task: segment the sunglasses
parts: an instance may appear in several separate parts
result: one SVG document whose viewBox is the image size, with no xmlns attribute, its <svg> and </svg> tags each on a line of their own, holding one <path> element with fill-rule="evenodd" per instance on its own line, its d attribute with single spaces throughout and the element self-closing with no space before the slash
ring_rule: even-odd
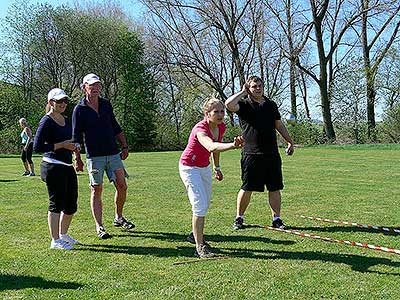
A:
<svg viewBox="0 0 400 300">
<path fill-rule="evenodd" d="M 68 104 L 70 102 L 69 98 L 65 97 L 63 98 L 58 100 L 52 99 L 50 99 L 56 103 L 56 104 L 60 104 L 63 103 Z"/>
</svg>

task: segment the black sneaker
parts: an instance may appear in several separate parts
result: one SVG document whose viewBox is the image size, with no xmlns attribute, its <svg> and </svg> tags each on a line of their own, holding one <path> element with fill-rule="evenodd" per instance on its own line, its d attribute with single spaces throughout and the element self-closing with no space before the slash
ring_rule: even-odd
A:
<svg viewBox="0 0 400 300">
<path fill-rule="evenodd" d="M 215 256 L 215 254 L 211 252 L 209 248 L 204 244 L 200 244 L 199 246 L 196 246 L 195 253 L 194 253 L 196 257 L 201 258 L 210 258 Z"/>
<path fill-rule="evenodd" d="M 116 227 L 122 227 L 124 229 L 129 230 L 135 228 L 135 225 L 131 222 L 127 220 L 123 217 L 122 217 L 118 219 L 114 219 L 113 224 Z"/>
<path fill-rule="evenodd" d="M 97 233 L 97 234 L 100 240 L 101 239 L 108 239 L 112 237 L 110 234 L 105 231 L 104 227 L 99 227 Z"/>
<path fill-rule="evenodd" d="M 239 217 L 238 217 L 236 218 L 235 218 L 234 222 L 232 226 L 232 227 L 234 230 L 238 230 L 244 228 L 244 224 L 243 226 L 244 221 L 243 218 Z"/>
<path fill-rule="evenodd" d="M 23 176 L 29 176 L 30 174 L 30 172 L 29 171 L 25 171 L 22 175 Z"/>
<path fill-rule="evenodd" d="M 286 229 L 286 227 L 283 222 L 279 217 L 277 220 L 276 218 L 276 220 L 272 222 L 272 227 L 280 229 L 284 229 L 282 230 Z"/>
<path fill-rule="evenodd" d="M 187 237 L 186 239 L 189 243 L 196 244 L 193 232 L 191 232 Z M 204 245 L 209 248 L 210 251 L 211 247 L 210 244 L 203 239 L 203 245 Z"/>
</svg>

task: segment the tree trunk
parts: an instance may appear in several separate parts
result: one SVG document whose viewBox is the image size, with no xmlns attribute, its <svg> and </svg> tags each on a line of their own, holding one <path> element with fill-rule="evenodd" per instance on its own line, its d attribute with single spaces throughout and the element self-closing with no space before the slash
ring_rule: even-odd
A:
<svg viewBox="0 0 400 300">
<path fill-rule="evenodd" d="M 368 127 L 367 131 L 368 137 L 369 138 L 371 142 L 376 142 L 377 139 L 375 130 L 376 126 L 375 117 L 375 103 L 376 93 L 374 85 L 374 80 L 370 77 L 374 76 L 368 72 L 367 73 L 367 84 L 366 88 L 367 96 L 367 119 Z"/>
<path fill-rule="evenodd" d="M 334 129 L 332 122 L 331 112 L 330 101 L 328 90 L 328 86 L 327 65 L 328 59 L 325 54 L 325 51 L 323 39 L 322 22 L 322 18 L 316 15 L 316 11 L 314 11 L 314 26 L 319 59 L 319 69 L 320 73 L 318 83 L 320 89 L 321 103 L 322 112 L 324 125 L 324 129 L 327 136 L 329 142 L 335 141 L 336 137 Z"/>
<path fill-rule="evenodd" d="M 296 58 L 291 58 L 290 61 L 290 92 L 291 108 L 291 112 L 297 119 L 297 114 L 296 87 Z"/>
<path fill-rule="evenodd" d="M 320 84 L 319 84 L 321 99 L 322 114 L 323 114 L 324 129 L 327 136 L 329 142 L 335 141 L 336 137 L 332 121 L 330 102 L 328 91 L 327 81 L 326 74 L 326 64 L 321 64 L 320 67 L 321 74 L 320 79 Z"/>
</svg>

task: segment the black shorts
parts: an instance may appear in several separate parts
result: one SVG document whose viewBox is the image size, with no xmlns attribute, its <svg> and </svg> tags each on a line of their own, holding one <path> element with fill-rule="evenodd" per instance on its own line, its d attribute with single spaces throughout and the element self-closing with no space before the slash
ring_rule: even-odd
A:
<svg viewBox="0 0 400 300">
<path fill-rule="evenodd" d="M 268 191 L 275 191 L 282 190 L 284 186 L 283 184 L 282 169 L 282 162 L 279 153 L 271 155 L 255 154 L 242 154 L 241 162 L 242 178 L 242 185 L 241 189 L 245 191 L 251 191 L 264 192 L 266 186 Z"/>
<path fill-rule="evenodd" d="M 77 210 L 78 189 L 78 185 L 76 173 L 73 167 L 59 164 L 55 164 L 42 161 L 40 167 L 42 180 L 46 182 L 49 198 L 49 206 L 48 211 L 56 213 L 64 212 L 65 214 L 70 215 L 74 214 Z"/>
</svg>

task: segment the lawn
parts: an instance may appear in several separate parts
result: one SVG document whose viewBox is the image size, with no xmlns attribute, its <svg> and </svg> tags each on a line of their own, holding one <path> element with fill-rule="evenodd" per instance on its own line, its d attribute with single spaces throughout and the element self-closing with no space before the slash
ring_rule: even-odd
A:
<svg viewBox="0 0 400 300">
<path fill-rule="evenodd" d="M 225 178 L 222 182 L 214 181 L 212 203 L 206 219 L 205 237 L 221 256 L 227 259 L 199 260 L 193 256 L 194 247 L 185 240 L 191 228 L 191 212 L 186 193 L 178 175 L 177 164 L 180 152 L 131 153 L 126 163 L 129 191 L 124 215 L 134 219 L 137 227 L 129 233 L 113 227 L 113 185 L 105 184 L 103 198 L 105 226 L 114 237 L 109 240 L 97 240 L 90 211 L 87 173 L 79 174 L 79 207 L 69 233 L 84 244 L 71 251 L 51 250 L 46 218 L 48 201 L 45 186 L 39 177 L 21 177 L 23 169 L 18 156 L 0 156 L 0 299 L 254 299 L 400 299 L 400 255 L 337 243 L 332 243 L 254 227 L 233 231 L 231 226 L 235 213 L 237 191 L 240 186 L 239 149 L 221 154 L 221 165 Z M 400 201 L 400 145 L 382 146 L 339 146 L 298 148 L 292 158 L 282 155 L 285 187 L 282 193 L 283 199 L 282 216 L 289 228 L 328 237 L 372 244 L 400 249 L 400 235 L 348 226 L 298 218 L 299 214 L 396 228 L 400 227 L 399 205 Z M 257 193 L 253 197 L 244 221 L 252 224 L 269 225 L 271 221 L 265 193 Z M 36 156 L 34 160 L 38 169 L 40 157 Z"/>
</svg>

